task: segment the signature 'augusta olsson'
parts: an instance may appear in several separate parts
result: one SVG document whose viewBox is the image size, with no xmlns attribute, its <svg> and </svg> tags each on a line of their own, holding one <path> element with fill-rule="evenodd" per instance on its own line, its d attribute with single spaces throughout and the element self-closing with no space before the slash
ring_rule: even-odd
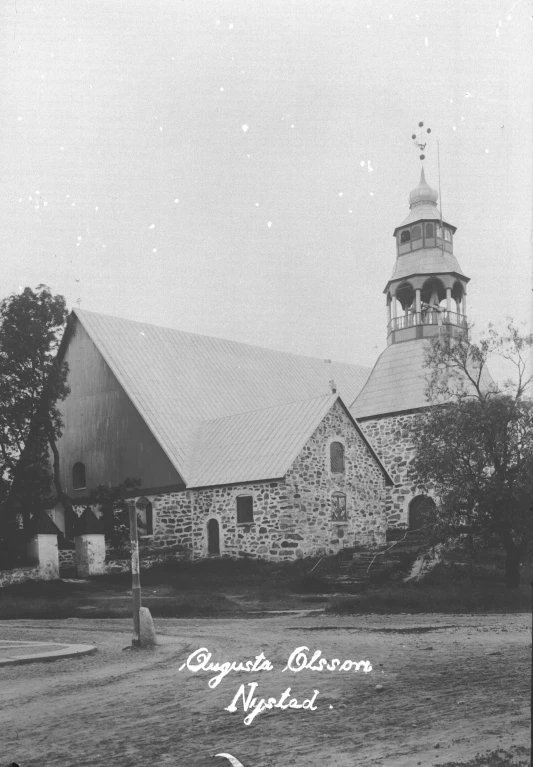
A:
<svg viewBox="0 0 533 767">
<path fill-rule="evenodd" d="M 224 708 L 229 712 L 237 712 L 237 704 L 241 699 L 244 712 L 248 714 L 244 719 L 244 724 L 249 725 L 257 715 L 263 711 L 274 708 L 287 709 L 301 709 L 316 710 L 315 702 L 319 694 L 318 690 L 313 690 L 313 695 L 300 703 L 296 697 L 291 697 L 291 689 L 289 686 L 279 697 L 259 698 L 254 695 L 259 683 L 253 682 L 247 685 L 241 684 L 229 706 Z M 211 689 L 215 689 L 225 676 L 233 672 L 248 672 L 271 671 L 275 668 L 262 652 L 252 660 L 242 661 L 227 661 L 220 663 L 210 661 L 212 656 L 207 648 L 199 648 L 188 657 L 187 661 L 180 666 L 180 671 L 186 668 L 193 673 L 201 671 L 215 672 L 214 676 L 210 678 L 208 684 Z M 319 649 L 312 654 L 307 646 L 300 646 L 293 651 L 289 657 L 282 673 L 287 671 L 297 673 L 305 670 L 318 672 L 329 671 L 339 671 L 343 672 L 356 671 L 371 672 L 372 667 L 369 661 L 342 660 L 335 658 L 329 660 L 323 656 Z"/>
</svg>

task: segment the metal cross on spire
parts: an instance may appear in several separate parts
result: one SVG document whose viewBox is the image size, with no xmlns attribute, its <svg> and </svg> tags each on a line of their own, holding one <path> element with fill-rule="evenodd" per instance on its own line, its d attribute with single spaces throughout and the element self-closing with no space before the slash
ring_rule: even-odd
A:
<svg viewBox="0 0 533 767">
<path fill-rule="evenodd" d="M 411 138 L 413 139 L 415 146 L 421 153 L 419 157 L 422 162 L 425 158 L 424 150 L 425 150 L 427 143 L 427 137 L 431 132 L 431 128 L 424 128 L 424 124 L 422 121 L 418 123 L 418 133 L 413 133 Z"/>
</svg>

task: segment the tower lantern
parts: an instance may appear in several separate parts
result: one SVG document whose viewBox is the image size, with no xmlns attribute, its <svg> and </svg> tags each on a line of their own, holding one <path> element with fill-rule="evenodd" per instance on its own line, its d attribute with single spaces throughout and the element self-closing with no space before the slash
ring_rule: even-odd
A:
<svg viewBox="0 0 533 767">
<path fill-rule="evenodd" d="M 469 280 L 462 272 L 454 254 L 454 238 L 456 227 L 444 220 L 437 204 L 438 192 L 427 184 L 423 166 L 419 183 L 409 194 L 410 213 L 394 231 L 396 250 L 396 261 L 393 274 L 385 288 L 387 311 L 387 344 L 435 335 L 439 327 L 446 326 L 452 333 L 463 332 L 466 328 L 466 286 Z"/>
</svg>

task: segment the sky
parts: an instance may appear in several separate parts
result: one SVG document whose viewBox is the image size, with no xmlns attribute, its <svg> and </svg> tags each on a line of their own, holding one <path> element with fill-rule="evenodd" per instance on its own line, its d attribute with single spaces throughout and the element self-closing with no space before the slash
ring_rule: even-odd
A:
<svg viewBox="0 0 533 767">
<path fill-rule="evenodd" d="M 438 142 L 443 217 L 457 227 L 453 248 L 464 273 L 469 277 L 468 316 L 481 330 L 489 321 L 501 326 L 509 314 L 519 322 L 529 322 L 531 297 L 533 0 L 453 0 L 419 3 L 400 0 L 55 0 L 4 0 L 0 9 L 0 141 L 1 297 L 44 283 L 75 307 L 298 353 L 371 366 L 386 344 L 385 286 L 395 266 L 394 231 L 407 215 L 409 191 L 418 184 L 421 164 L 411 138 L 420 120 L 431 129 L 424 165 L 428 182 L 438 189 Z"/>
</svg>

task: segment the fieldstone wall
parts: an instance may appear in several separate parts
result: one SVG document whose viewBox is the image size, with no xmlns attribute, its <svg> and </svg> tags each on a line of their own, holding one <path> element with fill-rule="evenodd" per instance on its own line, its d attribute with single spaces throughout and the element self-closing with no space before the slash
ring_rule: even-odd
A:
<svg viewBox="0 0 533 767">
<path fill-rule="evenodd" d="M 32 580 L 38 581 L 43 579 L 39 567 L 25 567 L 23 568 L 19 568 L 3 571 L 0 570 L 0 588 L 10 585 L 26 582 Z"/>
<path fill-rule="evenodd" d="M 385 504 L 385 477 L 364 442 L 341 406 L 337 403 L 326 416 L 304 447 L 284 480 L 243 484 L 190 491 L 193 523 L 193 554 L 194 558 L 208 556 L 207 522 L 215 518 L 219 523 L 220 555 L 234 557 L 243 556 L 262 557 L 277 561 L 335 552 L 344 547 L 356 544 L 376 545 L 385 542 L 386 520 L 383 512 Z M 252 495 L 254 499 L 254 520 L 252 524 L 237 524 L 236 501 L 238 495 Z M 345 472 L 330 473 L 329 445 L 333 441 L 341 441 L 345 448 Z M 347 498 L 347 522 L 332 521 L 332 494 L 336 491 L 345 493 Z"/>
<path fill-rule="evenodd" d="M 193 549 L 193 528 L 192 511 L 193 505 L 192 496 L 195 491 L 184 491 L 162 494 L 151 498 L 153 510 L 153 535 L 150 542 L 155 546 L 164 547 L 179 544 L 190 549 Z"/>
<path fill-rule="evenodd" d="M 386 508 L 387 528 L 402 528 L 408 526 L 408 512 L 409 502 L 421 492 L 417 485 L 410 463 L 414 452 L 413 444 L 409 441 L 408 428 L 414 414 L 404 414 L 360 421 L 359 423 L 362 429 L 386 467 L 394 483 L 393 487 L 387 487 Z"/>
<path fill-rule="evenodd" d="M 63 569 L 72 568 L 76 567 L 76 553 L 74 549 L 59 549 L 59 566 L 60 570 Z"/>
</svg>

